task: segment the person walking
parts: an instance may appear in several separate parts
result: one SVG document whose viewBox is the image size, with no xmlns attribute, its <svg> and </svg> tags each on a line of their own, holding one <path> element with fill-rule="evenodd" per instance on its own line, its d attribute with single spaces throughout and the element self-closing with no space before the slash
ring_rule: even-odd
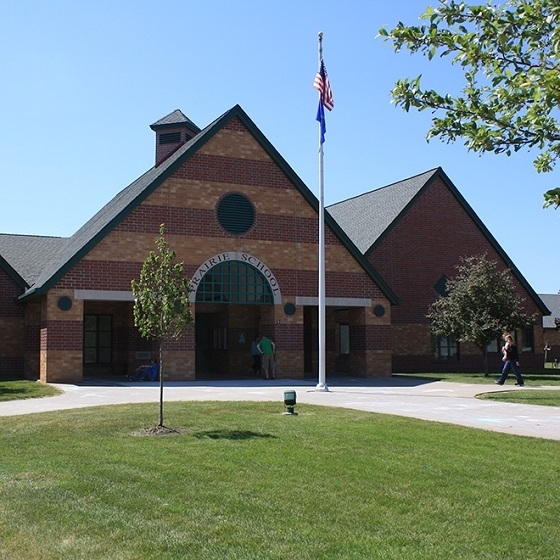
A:
<svg viewBox="0 0 560 560">
<path fill-rule="evenodd" d="M 261 364 L 264 378 L 267 379 L 275 379 L 276 366 L 275 357 L 275 343 L 270 339 L 265 336 L 261 336 L 258 347 L 262 354 L 261 358 L 262 360 Z"/>
<path fill-rule="evenodd" d="M 503 385 L 508 376 L 510 368 L 514 373 L 517 380 L 516 385 L 522 387 L 524 386 L 524 381 L 519 369 L 519 356 L 517 348 L 512 336 L 508 333 L 503 335 L 504 345 L 502 349 L 502 360 L 504 363 L 501 375 L 499 379 L 495 381 L 496 384 Z"/>
</svg>

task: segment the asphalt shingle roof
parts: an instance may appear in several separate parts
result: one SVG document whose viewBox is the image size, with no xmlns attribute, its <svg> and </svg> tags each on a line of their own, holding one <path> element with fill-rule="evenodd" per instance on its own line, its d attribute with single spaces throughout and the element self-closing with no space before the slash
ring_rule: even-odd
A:
<svg viewBox="0 0 560 560">
<path fill-rule="evenodd" d="M 551 315 L 543 317 L 543 328 L 556 328 L 554 320 L 556 318 L 560 318 L 560 294 L 539 294 L 540 298 L 551 312 Z"/>
<path fill-rule="evenodd" d="M 0 234 L 0 254 L 6 261 L 19 275 L 28 286 L 32 286 L 50 262 L 56 259 L 56 256 L 68 242 L 68 238 L 27 235 L 4 234 Z"/>
<path fill-rule="evenodd" d="M 171 113 L 152 124 L 150 128 L 154 129 L 160 127 L 167 127 L 175 125 L 186 125 L 194 131 L 200 131 L 200 128 L 181 111 L 178 109 Z"/>
<path fill-rule="evenodd" d="M 55 277 L 57 278 L 65 268 L 85 254 L 100 236 L 104 236 L 113 226 L 114 221 L 120 216 L 124 217 L 145 197 L 141 196 L 151 187 L 158 183 L 158 179 L 163 178 L 176 161 L 200 139 L 200 134 L 186 143 L 157 167 L 152 168 L 119 193 L 76 232 L 70 238 L 66 238 L 0 234 L 0 255 L 23 279 L 29 288 L 27 294 L 40 290 Z M 178 118 L 176 111 L 165 118 Z"/>
<path fill-rule="evenodd" d="M 434 169 L 421 174 L 363 194 L 329 206 L 326 209 L 333 217 L 364 255 L 395 220 L 430 179 L 437 173 L 438 169 Z"/>
</svg>

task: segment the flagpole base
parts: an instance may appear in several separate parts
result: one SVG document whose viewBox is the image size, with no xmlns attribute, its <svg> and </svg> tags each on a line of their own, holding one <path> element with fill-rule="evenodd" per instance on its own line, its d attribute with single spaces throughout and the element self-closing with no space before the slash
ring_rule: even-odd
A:
<svg viewBox="0 0 560 560">
<path fill-rule="evenodd" d="M 326 383 L 318 383 L 315 388 L 315 391 L 320 392 L 329 392 L 329 389 Z"/>
</svg>

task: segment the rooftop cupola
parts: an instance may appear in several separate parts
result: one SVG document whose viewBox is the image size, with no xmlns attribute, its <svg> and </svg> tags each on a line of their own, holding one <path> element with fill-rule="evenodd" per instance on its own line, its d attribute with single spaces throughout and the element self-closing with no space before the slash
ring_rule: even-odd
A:
<svg viewBox="0 0 560 560">
<path fill-rule="evenodd" d="M 156 134 L 156 167 L 158 166 L 181 146 L 200 132 L 200 128 L 197 126 L 179 110 L 176 110 L 149 126 Z"/>
</svg>

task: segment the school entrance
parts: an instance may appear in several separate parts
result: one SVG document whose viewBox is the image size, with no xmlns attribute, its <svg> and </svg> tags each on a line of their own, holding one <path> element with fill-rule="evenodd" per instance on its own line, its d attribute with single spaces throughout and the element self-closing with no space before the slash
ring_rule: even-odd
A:
<svg viewBox="0 0 560 560">
<path fill-rule="evenodd" d="M 269 281 L 259 269 L 248 262 L 237 260 L 226 260 L 215 265 L 203 275 L 197 286 L 195 299 L 195 371 L 196 379 L 220 378 L 241 378 L 251 376 L 251 343 L 262 327 L 266 317 L 270 316 L 275 301 Z"/>
</svg>

